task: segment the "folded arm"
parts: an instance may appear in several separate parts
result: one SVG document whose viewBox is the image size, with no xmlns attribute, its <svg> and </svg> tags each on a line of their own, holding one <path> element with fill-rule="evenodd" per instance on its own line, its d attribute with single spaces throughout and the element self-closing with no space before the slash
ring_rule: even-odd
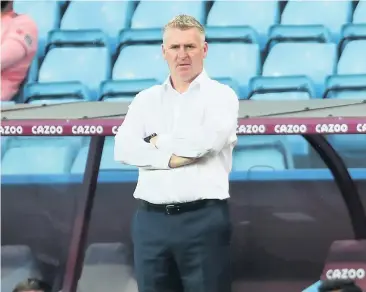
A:
<svg viewBox="0 0 366 292">
<path fill-rule="evenodd" d="M 239 103 L 238 98 L 234 91 L 226 87 L 223 91 L 223 96 L 218 95 L 210 104 L 205 113 L 205 120 L 203 125 L 188 129 L 178 129 L 172 134 L 166 134 L 158 135 L 156 142 L 157 148 L 163 150 L 168 149 L 173 153 L 178 156 L 197 158 L 204 156 L 210 153 L 219 153 L 227 143 L 231 136 L 235 136 L 237 126 Z"/>
<path fill-rule="evenodd" d="M 145 133 L 144 128 L 144 119 L 146 116 L 145 108 L 149 108 L 142 96 L 137 95 L 130 106 L 127 114 L 115 137 L 114 156 L 115 161 L 145 169 L 166 169 L 166 170 L 186 165 L 192 163 L 192 159 L 178 157 L 172 154 L 171 152 L 158 149 L 152 144 L 144 141 L 144 137 Z"/>
</svg>

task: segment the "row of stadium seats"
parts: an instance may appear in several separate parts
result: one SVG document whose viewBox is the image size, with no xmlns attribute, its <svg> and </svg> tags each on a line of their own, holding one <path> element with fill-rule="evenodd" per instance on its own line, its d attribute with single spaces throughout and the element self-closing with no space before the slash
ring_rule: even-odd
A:
<svg viewBox="0 0 366 292">
<path fill-rule="evenodd" d="M 30 14 L 37 22 L 40 32 L 40 54 L 44 52 L 48 32 L 55 29 L 68 30 L 93 29 L 101 29 L 108 34 L 112 42 L 116 43 L 119 31 L 125 29 L 160 28 L 176 15 L 182 13 L 194 16 L 203 24 L 207 26 L 249 26 L 253 28 L 258 36 L 261 48 L 263 49 L 268 39 L 268 34 L 270 27 L 277 24 L 286 25 L 322 25 L 328 29 L 332 39 L 337 43 L 340 39 L 341 28 L 346 23 L 366 23 L 366 2 L 361 0 L 355 8 L 354 1 L 287 1 L 282 11 L 281 1 L 163 1 L 71 1 L 63 14 L 63 6 L 66 1 L 27 1 L 15 0 L 15 8 L 16 12 Z"/>
<path fill-rule="evenodd" d="M 38 137 L 2 137 L 2 167 L 1 171 L 2 175 L 41 175 L 80 174 L 84 173 L 86 164 L 90 141 L 88 137 L 54 137 L 50 138 Z M 237 145 L 234 150 L 233 161 L 233 171 L 264 170 L 281 170 L 310 167 L 311 153 L 309 146 L 303 137 L 299 136 L 239 136 Z M 345 155 L 358 162 L 359 167 L 366 167 L 366 135 L 330 135 L 329 141 L 341 155 Z M 105 170 L 137 170 L 136 167 L 121 164 L 114 161 L 114 137 L 107 137 L 105 142 L 100 169 Z"/>
<path fill-rule="evenodd" d="M 237 92 L 241 99 L 298 99 L 321 98 L 364 98 L 366 69 L 366 40 L 354 40 L 347 43 L 338 61 L 336 44 L 313 42 L 282 42 L 272 46 L 262 68 L 257 44 L 240 43 L 240 38 L 234 42 L 224 42 L 229 34 L 243 35 L 247 32 L 228 28 L 222 28 L 211 32 L 215 39 L 210 45 L 208 57 L 205 61 L 205 68 L 210 76 L 230 85 Z M 128 33 L 123 36 L 124 42 L 119 54 L 114 62 L 106 45 L 103 41 L 104 34 L 98 31 L 80 32 L 54 32 L 50 37 L 50 43 L 53 47 L 49 50 L 40 66 L 34 61 L 29 73 L 28 83 L 73 82 L 73 84 L 44 86 L 36 85 L 36 89 L 25 89 L 23 101 L 30 99 L 48 99 L 52 103 L 52 96 L 68 98 L 74 94 L 73 100 L 97 100 L 109 94 L 105 90 L 113 92 L 114 97 L 130 96 L 152 84 L 163 82 L 168 74 L 168 68 L 162 57 L 160 44 L 145 44 L 149 42 L 161 39 L 160 31 L 150 30 L 137 33 Z M 112 80 L 116 82 L 109 82 L 105 87 L 103 82 Z M 344 94 L 344 88 L 338 87 L 346 87 L 349 91 Z M 88 46 L 77 47 L 80 43 Z M 366 37 L 366 25 L 363 33 Z M 116 96 L 115 92 L 121 93 Z M 283 92 L 288 94 L 277 94 Z"/>
<path fill-rule="evenodd" d="M 29 72 L 26 84 L 36 83 L 22 90 L 17 100 L 21 102 L 44 103 L 81 101 L 86 100 L 131 100 L 136 93 L 153 84 L 160 83 L 167 77 L 168 69 L 161 57 L 161 26 L 177 13 L 185 12 L 195 16 L 207 25 L 207 36 L 210 46 L 205 66 L 210 76 L 231 86 L 241 99 L 286 99 L 293 100 L 315 98 L 365 98 L 366 58 L 364 52 L 366 48 L 366 22 L 362 17 L 366 1 L 360 1 L 354 11 L 353 22 L 339 31 L 340 45 L 335 44 L 327 26 L 318 25 L 329 19 L 330 24 L 351 22 L 352 1 L 288 1 L 282 14 L 281 25 L 273 27 L 267 25 L 279 22 L 280 14 L 279 1 L 242 1 L 236 2 L 214 1 L 208 15 L 202 12 L 208 1 L 179 1 L 167 2 L 143 1 L 139 2 L 127 1 L 72 1 L 62 16 L 62 5 L 56 1 L 15 1 L 15 9 L 32 15 L 39 23 L 42 36 L 40 42 L 44 57 L 35 59 Z M 263 27 L 267 27 L 266 38 L 269 44 L 267 54 L 262 54 L 258 31 L 263 31 Z M 297 17 L 298 23 L 285 22 L 287 11 L 301 11 L 302 18 Z M 221 19 L 238 19 L 236 23 L 220 22 L 220 13 L 227 16 Z M 56 12 L 49 14 L 53 21 L 44 16 L 45 9 Z M 258 29 L 255 25 L 268 21 L 266 25 Z M 163 11 L 157 15 L 150 13 L 156 9 Z M 211 19 L 216 19 L 217 24 L 211 25 Z M 165 5 L 164 9 L 159 9 L 161 2 Z M 241 8 L 232 8 L 233 2 Z M 260 16 L 252 11 L 261 11 Z M 323 16 L 320 11 L 328 11 Z M 62 84 L 43 84 L 54 82 Z M 317 13 L 307 13 L 313 10 Z M 122 22 L 126 24 L 116 26 Z"/>
</svg>

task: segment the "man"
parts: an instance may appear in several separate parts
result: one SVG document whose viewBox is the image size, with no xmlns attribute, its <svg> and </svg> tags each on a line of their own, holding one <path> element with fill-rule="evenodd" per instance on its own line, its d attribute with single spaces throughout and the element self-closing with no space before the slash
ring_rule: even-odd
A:
<svg viewBox="0 0 366 292">
<path fill-rule="evenodd" d="M 361 288 L 360 288 L 351 280 L 329 280 L 322 282 L 318 290 L 320 292 L 362 292 Z"/>
<path fill-rule="evenodd" d="M 21 85 L 27 74 L 28 70 L 37 51 L 38 45 L 38 32 L 36 24 L 31 18 L 26 15 L 18 15 L 13 10 L 13 1 L 1 1 L 1 100 L 6 101 L 11 100 L 17 93 Z"/>
<path fill-rule="evenodd" d="M 28 279 L 25 281 L 20 283 L 14 288 L 13 292 L 51 292 L 51 286 L 44 282 L 40 280 L 31 278 L 33 279 Z"/>
<path fill-rule="evenodd" d="M 236 132 L 239 104 L 237 95 L 232 89 L 209 78 L 203 68 L 204 59 L 208 52 L 208 45 L 205 41 L 204 27 L 192 16 L 178 15 L 164 27 L 162 52 L 170 70 L 170 76 L 162 85 L 154 86 L 139 93 L 130 105 L 128 113 L 115 138 L 115 160 L 127 164 L 139 167 L 139 177 L 134 196 L 139 202 L 139 207 L 133 220 L 132 233 L 134 244 L 135 268 L 139 292 L 163 292 L 167 291 L 204 292 L 231 292 L 229 249 L 230 245 L 231 227 L 227 200 L 229 196 L 229 183 L 228 179 L 232 163 L 232 151 L 237 139 Z M 175 275 L 174 270 L 178 270 L 182 287 L 170 290 L 169 285 Z"/>
</svg>

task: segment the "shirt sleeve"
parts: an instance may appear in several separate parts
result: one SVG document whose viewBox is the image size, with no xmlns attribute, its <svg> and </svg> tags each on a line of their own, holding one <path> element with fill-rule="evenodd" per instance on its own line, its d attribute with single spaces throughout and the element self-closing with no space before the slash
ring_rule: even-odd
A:
<svg viewBox="0 0 366 292">
<path fill-rule="evenodd" d="M 210 154 L 218 154 L 228 143 L 232 143 L 236 141 L 236 132 L 239 108 L 239 101 L 235 92 L 230 87 L 225 87 L 226 90 L 222 90 L 222 96 L 220 93 L 215 99 L 211 100 L 205 113 L 205 120 L 202 126 L 190 129 L 179 129 L 172 134 L 166 134 L 158 135 L 157 142 L 157 148 L 164 150 L 170 150 L 174 155 L 185 157 L 198 158 Z"/>
<path fill-rule="evenodd" d="M 145 108 L 148 108 L 147 100 L 142 95 L 138 94 L 130 105 L 128 112 L 115 137 L 114 156 L 115 161 L 145 169 L 170 169 L 169 162 L 172 154 L 168 151 L 161 150 L 143 140 L 145 136 L 145 131 L 144 122 L 146 118 L 145 112 Z"/>
<path fill-rule="evenodd" d="M 6 33 L 5 39 L 2 40 L 1 49 L 1 70 L 4 70 L 19 62 L 24 58 L 29 55 L 35 55 L 38 47 L 38 30 L 36 24 L 30 18 L 26 16 L 22 15 L 15 17 L 8 33 Z"/>
</svg>

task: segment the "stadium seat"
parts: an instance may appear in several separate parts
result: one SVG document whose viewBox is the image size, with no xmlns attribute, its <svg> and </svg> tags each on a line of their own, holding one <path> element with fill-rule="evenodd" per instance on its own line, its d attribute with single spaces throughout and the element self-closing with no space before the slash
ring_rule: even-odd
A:
<svg viewBox="0 0 366 292">
<path fill-rule="evenodd" d="M 106 33 L 109 37 L 109 43 L 111 46 L 112 51 L 114 51 L 117 45 L 118 35 L 121 29 L 125 29 L 129 26 L 134 8 L 136 2 L 132 1 L 71 1 L 61 21 L 60 29 L 65 30 L 80 30 L 99 29 Z"/>
<path fill-rule="evenodd" d="M 289 76 L 304 75 L 312 79 L 313 83 L 314 81 L 316 98 L 322 96 L 324 89 L 324 83 L 326 77 L 333 74 L 335 69 L 336 55 L 336 45 L 331 43 L 278 43 L 271 49 L 263 66 L 263 76 Z"/>
<path fill-rule="evenodd" d="M 141 91 L 155 85 L 159 84 L 158 80 L 152 79 L 141 79 L 139 80 L 111 80 L 103 82 L 101 86 L 101 93 L 100 100 L 107 101 L 130 101 Z"/>
<path fill-rule="evenodd" d="M 1 248 L 1 291 L 13 291 L 14 287 L 20 282 L 24 281 L 28 278 L 35 278 L 42 279 L 42 275 L 34 256 L 31 250 L 28 246 L 20 245 L 2 245 Z"/>
<path fill-rule="evenodd" d="M 358 24 L 356 23 L 365 24 L 366 22 L 366 2 L 365 0 L 361 0 L 357 2 L 359 3 L 355 9 L 353 16 L 353 23 Z"/>
<path fill-rule="evenodd" d="M 84 262 L 80 279 L 78 283 L 77 292 L 97 292 L 104 291 L 107 286 L 109 291 L 130 292 L 138 292 L 137 284 L 133 274 L 133 270 L 129 263 L 129 251 L 122 243 L 95 243 L 90 245 L 86 251 Z"/>
<path fill-rule="evenodd" d="M 50 104 L 72 102 L 80 102 L 89 100 L 88 92 L 88 88 L 80 82 L 75 81 L 71 82 L 60 82 L 38 83 L 29 84 L 25 86 L 24 93 L 26 103 L 39 104 Z"/>
<path fill-rule="evenodd" d="M 122 48 L 115 63 L 112 73 L 112 80 L 123 80 L 146 79 L 154 79 L 160 82 L 164 82 L 169 73 L 168 67 L 165 62 L 162 55 L 161 46 L 159 45 L 133 45 Z M 139 63 L 135 61 L 139 59 Z"/>
<path fill-rule="evenodd" d="M 326 91 L 323 98 L 344 99 L 353 99 L 366 100 L 366 74 L 361 75 L 336 75 L 328 77 L 326 83 Z"/>
<path fill-rule="evenodd" d="M 333 36 L 333 40 L 337 42 L 339 41 L 343 24 L 350 22 L 352 18 L 352 1 L 303 1 L 289 0 L 287 3 L 281 16 L 281 24 L 288 25 L 323 25 L 329 29 Z"/>
<path fill-rule="evenodd" d="M 38 35 L 39 41 L 38 56 L 43 56 L 48 37 L 48 33 L 53 30 L 59 28 L 60 22 L 61 7 L 58 1 L 53 1 L 45 0 L 35 1 L 16 0 L 14 3 L 14 9 L 16 13 L 22 14 L 26 14 L 30 16 L 36 23 L 38 28 Z"/>
<path fill-rule="evenodd" d="M 118 46 L 120 51 L 123 47 L 124 47 L 128 45 L 147 44 L 157 44 L 161 45 L 162 41 L 163 41 L 162 34 L 162 30 L 158 28 L 148 28 L 146 29 L 128 29 L 121 31 L 118 42 L 119 44 Z"/>
<path fill-rule="evenodd" d="M 229 28 L 221 27 L 207 29 L 206 35 L 207 41 L 209 44 L 209 51 L 204 63 L 205 68 L 209 76 L 214 79 L 232 79 L 239 87 L 239 93 L 238 95 L 240 99 L 246 99 L 248 94 L 248 83 L 250 79 L 260 73 L 260 51 L 257 43 L 256 42 L 256 34 L 253 29 L 244 27 Z M 227 52 L 227 54 L 223 54 L 223 52 Z"/>
<path fill-rule="evenodd" d="M 56 31 L 51 33 L 48 46 L 49 50 L 40 68 L 38 81 L 41 83 L 48 82 L 58 82 L 79 81 L 88 87 L 89 91 L 88 95 L 90 100 L 97 100 L 99 93 L 100 85 L 102 81 L 109 79 L 111 68 L 111 61 L 110 52 L 106 44 L 106 37 L 101 31 L 95 30 L 89 31 Z"/>
<path fill-rule="evenodd" d="M 204 24 L 205 20 L 206 6 L 206 1 L 202 0 L 196 1 L 153 1 L 146 0 L 140 1 L 135 11 L 131 21 L 131 28 L 135 29 L 138 28 L 161 28 L 167 23 L 174 17 L 179 14 L 187 14 L 194 17 L 199 21 Z"/>
<path fill-rule="evenodd" d="M 322 25 L 275 25 L 270 28 L 269 33 L 268 39 L 267 50 L 268 51 L 272 48 L 274 44 L 284 42 L 297 43 L 295 42 L 304 43 L 326 43 L 331 42 L 331 35 L 328 29 Z"/>
<path fill-rule="evenodd" d="M 262 171 L 279 170 L 290 169 L 294 168 L 294 163 L 289 144 L 287 140 L 286 136 L 239 136 L 238 141 L 233 153 L 233 171 L 240 171 L 257 170 Z"/>
<path fill-rule="evenodd" d="M 106 137 L 104 145 L 102 157 L 101 159 L 100 170 L 115 170 L 132 171 L 136 171 L 137 167 L 127 165 L 119 163 L 114 160 L 114 137 Z M 71 173 L 79 174 L 84 173 L 86 165 L 87 157 L 89 149 L 89 145 L 85 144 L 79 151 L 71 169 Z"/>
<path fill-rule="evenodd" d="M 254 100 L 307 100 L 312 98 L 315 94 L 314 86 L 312 81 L 308 77 L 304 76 L 275 77 L 267 77 L 259 76 L 251 79 L 249 87 L 250 87 L 249 99 Z"/>
<path fill-rule="evenodd" d="M 81 143 L 82 137 L 51 137 L 47 138 L 35 137 L 12 137 L 9 141 L 5 152 L 2 159 L 2 175 L 40 175 L 65 174 L 69 173 L 73 162 L 76 156 Z"/>
<path fill-rule="evenodd" d="M 257 149 L 245 149 L 237 148 L 233 153 L 233 162 L 232 171 L 263 171 L 284 170 L 287 168 L 285 162 L 285 158 L 283 154 L 278 150 L 274 148 L 268 147 L 269 148 Z"/>
<path fill-rule="evenodd" d="M 1 153 L 1 160 L 7 148 L 7 145 L 9 141 L 10 138 L 11 140 L 11 137 L 1 136 L 0 137 Z M 0 170 L 1 172 L 1 168 Z"/>
<path fill-rule="evenodd" d="M 339 60 L 337 67 L 337 74 L 366 74 L 366 57 L 365 53 L 366 49 L 366 40 L 355 40 L 347 43 L 344 48 Z"/>
<path fill-rule="evenodd" d="M 338 135 L 334 134 L 328 136 L 328 140 L 335 149 L 335 150 L 340 152 L 341 153 L 349 156 L 353 156 L 356 158 L 361 159 L 362 157 L 363 161 L 366 161 L 365 153 L 366 151 L 366 135 L 364 134 L 360 134 Z"/>
<path fill-rule="evenodd" d="M 280 17 L 279 6 L 279 1 L 214 1 L 213 5 L 207 17 L 207 21 L 206 25 L 214 27 L 221 26 L 227 27 L 228 26 L 250 26 L 258 33 L 260 48 L 263 49 L 267 41 L 268 28 L 279 22 Z"/>
</svg>

